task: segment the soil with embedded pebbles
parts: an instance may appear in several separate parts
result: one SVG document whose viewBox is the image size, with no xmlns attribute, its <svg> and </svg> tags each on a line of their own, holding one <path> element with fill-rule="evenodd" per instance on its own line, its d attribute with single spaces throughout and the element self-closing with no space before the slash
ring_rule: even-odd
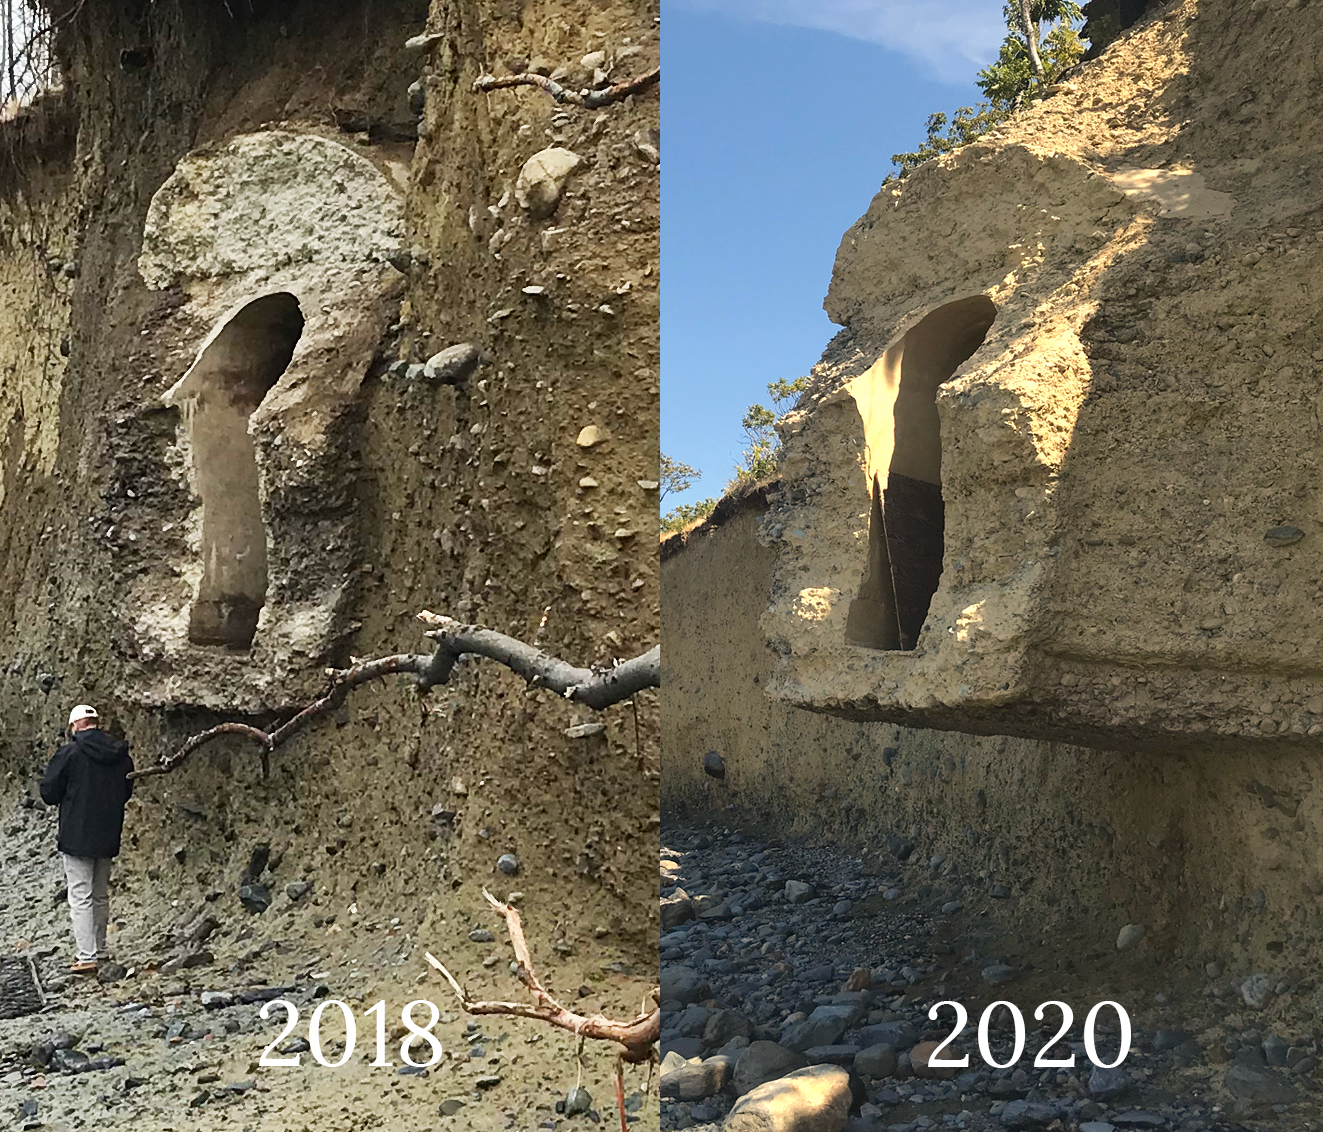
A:
<svg viewBox="0 0 1323 1132">
<path fill-rule="evenodd" d="M 577 1069 L 574 1037 L 528 1019 L 468 1016 L 422 958 L 425 945 L 401 924 L 355 924 L 352 909 L 329 913 L 317 890 L 271 860 L 256 861 L 258 876 L 226 878 L 199 908 L 163 907 L 155 885 L 131 870 L 112 877 L 111 958 L 95 977 L 69 973 L 72 948 L 60 861 L 54 850 L 54 812 L 24 797 L 4 805 L 4 853 L 0 865 L 0 947 L 35 964 L 46 1006 L 36 1012 L 0 1020 L 0 1128 L 68 1130 L 95 1125 L 104 1129 L 230 1128 L 286 1132 L 306 1128 L 586 1129 L 617 1120 L 610 1054 L 590 1047 Z M 591 1001 L 575 1003 L 572 990 L 559 992 L 574 1006 L 629 1018 L 653 977 L 591 969 L 591 962 L 572 958 L 549 968 L 552 987 L 596 985 Z M 314 1011 L 333 1000 L 345 1001 L 356 1017 L 356 1049 L 339 1069 L 319 1066 L 309 1051 L 309 1020 Z M 415 1069 L 402 1061 L 400 1009 L 413 999 L 436 1003 L 442 1058 L 429 1068 Z M 521 999 L 525 993 L 509 971 L 512 957 L 504 931 L 493 916 L 493 928 L 471 945 L 491 979 L 469 989 L 483 998 Z M 657 1127 L 657 1094 L 643 1095 L 646 1070 L 629 1070 L 625 1079 L 631 1132 Z M 343 1013 L 333 1005 L 322 1010 L 323 1057 L 332 1064 L 344 1057 Z M 387 1066 L 376 1067 L 376 1018 L 365 1013 L 379 999 L 388 1005 L 385 1031 Z M 277 1004 L 261 1017 L 269 999 L 290 1001 L 299 1013 L 299 1024 L 282 1037 L 288 1012 Z M 298 1058 L 297 1066 L 261 1066 L 266 1047 L 274 1057 Z M 432 1051 L 420 1040 L 410 1048 L 413 1061 L 428 1062 Z M 412 1014 L 421 1028 L 428 1023 L 428 1007 L 420 1004 Z M 462 973 L 475 957 L 463 955 L 454 968 Z"/>
</svg>

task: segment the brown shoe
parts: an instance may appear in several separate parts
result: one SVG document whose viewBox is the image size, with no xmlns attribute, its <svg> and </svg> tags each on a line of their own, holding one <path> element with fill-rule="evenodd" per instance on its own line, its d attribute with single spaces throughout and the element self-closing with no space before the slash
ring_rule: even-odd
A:
<svg viewBox="0 0 1323 1132">
<path fill-rule="evenodd" d="M 98 968 L 97 961 L 76 961 L 71 964 L 69 969 L 72 973 L 79 974 L 95 974 Z"/>
</svg>

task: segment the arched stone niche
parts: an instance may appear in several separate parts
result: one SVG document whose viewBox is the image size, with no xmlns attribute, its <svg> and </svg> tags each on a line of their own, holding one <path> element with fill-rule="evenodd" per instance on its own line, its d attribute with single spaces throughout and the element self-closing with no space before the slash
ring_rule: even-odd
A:
<svg viewBox="0 0 1323 1132">
<path fill-rule="evenodd" d="M 913 650 L 942 573 L 944 514 L 941 481 L 942 445 L 936 391 L 980 347 L 997 314 L 992 300 L 979 294 L 934 309 L 885 352 L 879 361 L 851 385 L 863 426 L 866 468 L 871 491 L 868 563 L 856 597 L 850 604 L 845 631 L 846 643 L 887 650 Z"/>
<path fill-rule="evenodd" d="M 148 704 L 190 702 L 221 708 L 269 709 L 268 689 L 276 685 L 297 696 L 299 675 L 313 673 L 339 632 L 358 547 L 353 488 L 356 416 L 349 410 L 397 312 L 402 276 L 389 262 L 403 242 L 403 201 L 397 186 L 369 157 L 321 135 L 265 130 L 187 154 L 153 197 L 145 227 L 138 271 L 149 288 L 185 296 L 162 301 L 161 315 L 148 323 L 161 355 L 182 359 L 162 400 L 179 412 L 177 459 L 160 474 L 188 479 L 193 511 L 177 517 L 189 533 L 187 559 L 165 559 L 136 583 L 139 599 L 125 604 L 138 653 L 154 658 L 125 690 L 131 699 Z"/>
<path fill-rule="evenodd" d="M 216 644 L 246 649 L 252 644 L 267 587 L 267 534 L 261 511 L 259 472 L 248 420 L 288 366 L 306 322 L 297 299 L 286 291 L 250 301 L 216 328 L 192 366 L 166 396 L 167 404 L 181 407 L 191 455 L 193 484 L 202 502 L 201 545 L 202 577 L 189 614 L 188 639 L 194 644 Z"/>
</svg>

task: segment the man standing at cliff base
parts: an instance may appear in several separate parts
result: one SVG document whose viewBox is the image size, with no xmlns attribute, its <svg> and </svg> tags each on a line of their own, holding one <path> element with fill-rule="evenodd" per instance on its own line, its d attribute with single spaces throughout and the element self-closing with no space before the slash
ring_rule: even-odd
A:
<svg viewBox="0 0 1323 1132">
<path fill-rule="evenodd" d="M 125 806 L 132 793 L 133 783 L 127 776 L 134 769 L 127 742 L 113 740 L 101 730 L 99 715 L 93 707 L 84 704 L 74 707 L 69 718 L 70 741 L 62 744 L 45 771 L 39 787 L 44 803 L 59 806 L 57 849 L 62 853 L 77 955 L 70 969 L 75 973 L 95 974 L 98 960 L 107 958 L 106 934 L 109 917 L 109 880 L 112 858 L 119 854 Z"/>
</svg>

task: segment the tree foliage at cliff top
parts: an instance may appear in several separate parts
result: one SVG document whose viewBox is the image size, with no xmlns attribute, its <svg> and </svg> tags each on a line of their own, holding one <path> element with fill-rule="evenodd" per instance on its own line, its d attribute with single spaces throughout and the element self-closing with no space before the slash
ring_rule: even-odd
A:
<svg viewBox="0 0 1323 1132">
<path fill-rule="evenodd" d="M 1083 16 L 1075 0 L 1015 0 L 1003 8 L 1008 30 L 996 61 L 979 72 L 976 82 L 988 99 L 976 107 L 960 107 L 951 117 L 939 112 L 928 117 L 926 142 L 913 152 L 894 154 L 891 159 L 900 169 L 886 180 L 899 179 L 927 160 L 953 150 L 980 137 L 1030 101 L 1044 96 L 1046 88 L 1082 57 L 1085 48 L 1074 26 Z M 1041 64 L 1041 75 L 1036 74 L 1035 59 Z M 1041 32 L 1044 24 L 1050 25 L 1045 35 Z M 1022 17 L 1027 9 L 1027 27 Z"/>
<path fill-rule="evenodd" d="M 807 386 L 807 376 L 791 381 L 780 378 L 767 385 L 772 407 L 759 403 L 749 406 L 741 421 L 748 443 L 734 469 L 734 476 L 725 483 L 724 493 L 738 487 L 774 477 L 777 473 L 781 445 L 774 426 L 776 421 Z M 694 503 L 682 504 L 662 515 L 661 526 L 663 534 L 682 530 L 692 523 L 706 518 L 716 506 L 717 500 L 710 497 Z M 668 491 L 683 491 L 702 475 L 701 471 L 674 460 L 662 453 L 663 498 Z"/>
</svg>

